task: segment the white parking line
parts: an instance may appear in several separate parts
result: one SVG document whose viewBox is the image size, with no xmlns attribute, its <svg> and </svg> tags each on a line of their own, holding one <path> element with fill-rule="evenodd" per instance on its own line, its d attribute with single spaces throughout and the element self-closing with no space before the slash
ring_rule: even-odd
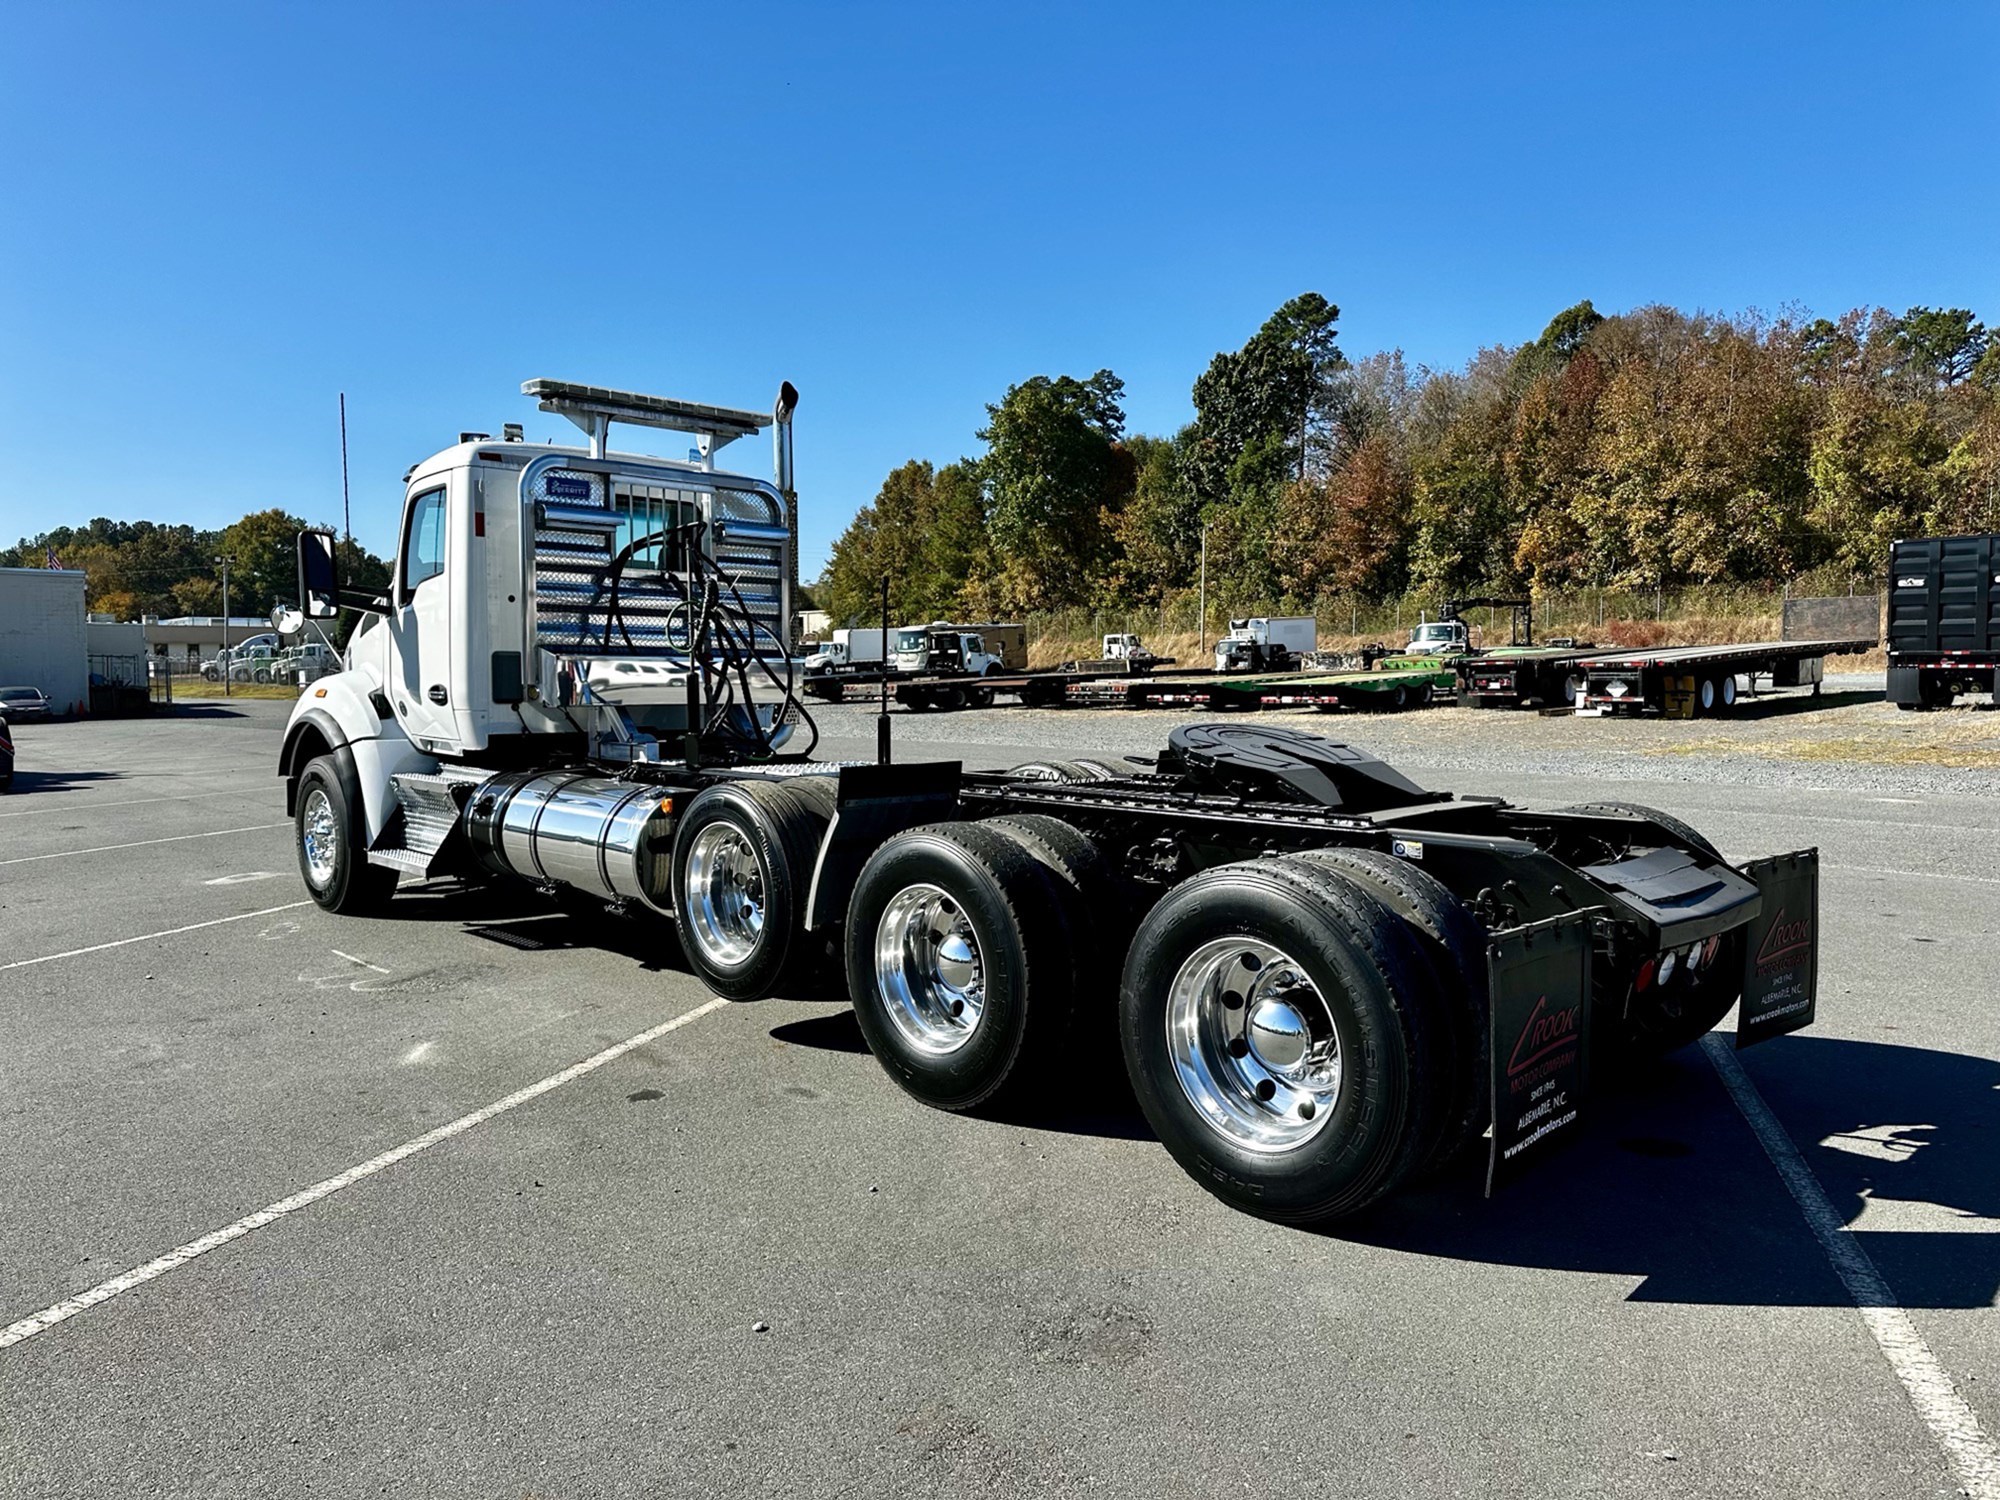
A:
<svg viewBox="0 0 2000 1500">
<path fill-rule="evenodd" d="M 210 831 L 73 850 L 68 850 L 0 860 L 0 866 L 121 850 L 160 844 L 248 832 L 290 827 L 291 823 L 287 821 L 276 823 Z"/>
<path fill-rule="evenodd" d="M 1843 864 L 1839 868 L 1844 873 L 1867 873 L 1993 885 L 2000 885 L 2000 878 L 1974 876 L 1932 871 L 1924 871 L 1886 867 L 1873 867 Z"/>
<path fill-rule="evenodd" d="M 207 793 L 156 796 L 101 802 L 84 802 L 37 807 L 0 813 L 0 819 L 57 813 L 83 813 L 112 808 L 167 802 L 224 798 L 243 799 L 242 789 Z"/>
<path fill-rule="evenodd" d="M 309 900 L 301 900 L 272 907 L 196 923 L 152 933 L 97 944 L 73 950 L 0 964 L 0 972 L 88 954 L 280 912 L 312 904 Z"/>
<path fill-rule="evenodd" d="M 541 1096 L 730 1003 L 720 996 L 448 1123 L 178 1247 L 150 1261 L 0 1329 L 0 1349 L 19 1343 L 73 1316 L 189 1263 L 197 1257 L 344 1189 L 403 1160 Z"/>
<path fill-rule="evenodd" d="M 1720 1079 L 1762 1145 L 1922 1421 L 1945 1452 L 1968 1500 L 2000 1500 L 2000 1453 L 1864 1249 L 1841 1218 L 1797 1148 L 1735 1056 L 1732 1036 L 1711 1032 L 1702 1044 Z"/>
</svg>

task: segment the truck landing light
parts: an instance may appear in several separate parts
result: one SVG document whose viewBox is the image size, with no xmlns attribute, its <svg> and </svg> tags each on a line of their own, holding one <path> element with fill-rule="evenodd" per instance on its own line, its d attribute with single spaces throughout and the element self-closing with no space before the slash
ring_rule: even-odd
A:
<svg viewBox="0 0 2000 1500">
<path fill-rule="evenodd" d="M 1672 981 L 1680 956 L 1676 950 L 1669 950 L 1661 958 L 1658 965 L 1658 982 L 1663 986 Z"/>
</svg>

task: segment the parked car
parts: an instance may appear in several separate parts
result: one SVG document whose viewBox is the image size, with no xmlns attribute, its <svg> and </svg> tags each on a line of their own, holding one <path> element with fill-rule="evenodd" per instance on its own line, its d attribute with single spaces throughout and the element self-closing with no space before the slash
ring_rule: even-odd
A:
<svg viewBox="0 0 2000 1500">
<path fill-rule="evenodd" d="M 14 758 L 14 749 L 7 718 L 0 713 L 0 794 L 9 791 L 13 780 Z"/>
<path fill-rule="evenodd" d="M 257 662 L 254 672 L 254 682 L 296 685 L 301 679 L 301 673 L 309 681 L 340 669 L 339 658 L 326 646 L 316 642 L 288 649 L 267 660 Z"/>
<path fill-rule="evenodd" d="M 220 681 L 225 670 L 232 682 L 243 683 L 267 680 L 256 675 L 259 671 L 267 671 L 274 654 L 271 646 L 259 644 L 233 647 L 202 663 L 201 674 L 208 682 Z"/>
<path fill-rule="evenodd" d="M 0 687 L 0 713 L 17 722 L 32 719 L 49 717 L 52 711 L 49 702 L 42 690 L 28 686 Z"/>
</svg>

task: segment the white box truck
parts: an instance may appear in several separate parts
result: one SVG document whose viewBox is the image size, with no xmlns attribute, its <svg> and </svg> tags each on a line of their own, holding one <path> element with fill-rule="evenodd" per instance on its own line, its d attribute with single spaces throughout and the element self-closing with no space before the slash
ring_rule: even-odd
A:
<svg viewBox="0 0 2000 1500">
<path fill-rule="evenodd" d="M 879 668 L 885 657 L 885 630 L 878 628 L 842 628 L 834 631 L 829 641 L 805 657 L 804 670 L 808 675 L 841 674 L 867 667 Z"/>
<path fill-rule="evenodd" d="M 1217 671 L 1295 669 L 1304 655 L 1317 649 L 1317 623 L 1315 617 L 1252 617 L 1232 620 L 1229 634 L 1216 643 L 1215 666 Z"/>
</svg>

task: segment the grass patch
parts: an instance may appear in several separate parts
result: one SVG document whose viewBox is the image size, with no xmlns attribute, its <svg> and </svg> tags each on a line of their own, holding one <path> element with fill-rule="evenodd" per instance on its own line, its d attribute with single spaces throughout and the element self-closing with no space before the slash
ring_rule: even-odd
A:
<svg viewBox="0 0 2000 1500">
<path fill-rule="evenodd" d="M 174 702 L 220 700 L 226 697 L 283 700 L 297 699 L 300 689 L 290 685 L 246 683 L 230 684 L 230 692 L 226 696 L 221 685 L 204 682 L 197 687 L 176 683 L 173 692 Z"/>
<path fill-rule="evenodd" d="M 1770 739 L 1710 737 L 1685 741 L 1646 752 L 1661 756 L 1750 755 L 1772 759 L 1827 763 L 1836 762 L 1898 766 L 1921 766 L 1956 769 L 2000 770 L 2000 745 L 1985 726 L 1965 726 L 1960 732 L 1914 738 L 1913 731 L 1848 734 Z"/>
</svg>

